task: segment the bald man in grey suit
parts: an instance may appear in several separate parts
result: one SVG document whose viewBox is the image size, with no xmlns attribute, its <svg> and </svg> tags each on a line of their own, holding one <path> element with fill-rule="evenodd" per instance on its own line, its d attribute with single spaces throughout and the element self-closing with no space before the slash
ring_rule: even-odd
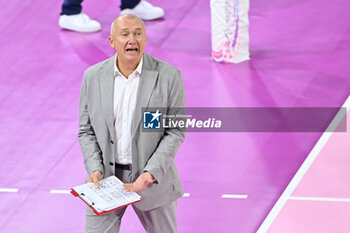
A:
<svg viewBox="0 0 350 233">
<path fill-rule="evenodd" d="M 124 15 L 117 18 L 112 24 L 109 39 L 112 48 L 116 50 L 116 55 L 87 69 L 84 75 L 81 92 L 79 112 L 79 141 L 83 152 L 84 162 L 88 175 L 88 182 L 94 182 L 96 187 L 99 187 L 99 181 L 104 178 L 115 175 L 124 182 L 124 190 L 132 192 L 136 192 L 142 197 L 142 201 L 132 205 L 143 226 L 148 233 L 177 233 L 176 214 L 177 199 L 183 195 L 183 190 L 174 161 L 176 153 L 184 139 L 185 133 L 181 128 L 170 128 L 162 129 L 156 132 L 142 132 L 142 108 L 159 107 L 165 108 L 168 115 L 185 114 L 184 110 L 186 97 L 181 73 L 178 69 L 143 52 L 147 41 L 144 23 L 134 15 Z M 118 210 L 102 216 L 95 215 L 91 209 L 87 207 L 85 232 L 104 233 L 114 233 L 119 232 L 121 219 L 127 207 L 125 207 Z"/>
</svg>

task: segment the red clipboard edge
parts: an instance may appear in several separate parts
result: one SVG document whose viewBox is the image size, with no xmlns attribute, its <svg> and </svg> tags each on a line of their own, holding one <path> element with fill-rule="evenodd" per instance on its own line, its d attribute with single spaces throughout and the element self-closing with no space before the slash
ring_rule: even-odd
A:
<svg viewBox="0 0 350 233">
<path fill-rule="evenodd" d="M 72 188 L 71 191 L 70 191 L 73 196 L 78 197 L 91 208 L 96 215 L 101 216 L 105 214 L 109 213 L 124 207 L 141 201 L 141 200 L 136 201 L 125 205 L 121 206 L 118 207 L 107 211 L 99 212 L 93 207 L 87 203 L 84 199 L 82 199 L 78 193 Z"/>
</svg>

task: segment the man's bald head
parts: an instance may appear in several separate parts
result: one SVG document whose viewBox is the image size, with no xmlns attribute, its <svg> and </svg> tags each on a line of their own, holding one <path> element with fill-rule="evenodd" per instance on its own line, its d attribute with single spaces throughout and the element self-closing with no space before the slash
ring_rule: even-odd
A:
<svg viewBox="0 0 350 233">
<path fill-rule="evenodd" d="M 113 35 L 115 31 L 115 28 L 121 25 L 119 24 L 124 20 L 135 20 L 139 21 L 143 28 L 143 30 L 145 30 L 145 26 L 143 20 L 136 16 L 131 14 L 124 14 L 126 15 L 121 15 L 114 20 L 111 25 L 110 34 L 111 35 Z"/>
</svg>

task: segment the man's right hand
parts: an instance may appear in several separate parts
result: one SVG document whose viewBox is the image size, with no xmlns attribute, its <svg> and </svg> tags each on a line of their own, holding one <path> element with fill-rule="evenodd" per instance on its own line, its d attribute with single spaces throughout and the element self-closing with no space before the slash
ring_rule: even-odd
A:
<svg viewBox="0 0 350 233">
<path fill-rule="evenodd" d="M 99 188 L 100 186 L 99 181 L 103 179 L 103 177 L 102 173 L 98 170 L 97 170 L 93 172 L 90 176 L 87 182 L 87 183 L 92 182 L 93 182 L 96 188 Z"/>
</svg>

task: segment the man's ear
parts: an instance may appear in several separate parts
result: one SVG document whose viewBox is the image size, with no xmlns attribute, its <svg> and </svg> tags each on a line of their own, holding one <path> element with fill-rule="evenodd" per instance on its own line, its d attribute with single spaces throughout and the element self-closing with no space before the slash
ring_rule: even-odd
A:
<svg viewBox="0 0 350 233">
<path fill-rule="evenodd" d="M 110 45 L 113 49 L 115 49 L 114 46 L 114 42 L 112 36 L 109 36 L 108 38 Z"/>
</svg>

